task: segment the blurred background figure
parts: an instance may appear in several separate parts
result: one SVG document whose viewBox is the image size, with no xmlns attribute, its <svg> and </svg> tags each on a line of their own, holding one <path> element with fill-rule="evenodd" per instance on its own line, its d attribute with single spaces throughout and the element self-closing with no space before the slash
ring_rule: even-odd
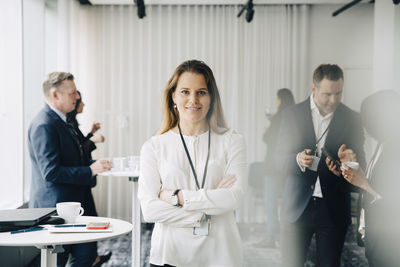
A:
<svg viewBox="0 0 400 267">
<path fill-rule="evenodd" d="M 400 94 L 390 90 L 385 90 L 372 94 L 363 101 L 361 105 L 361 115 L 364 126 L 369 134 L 377 141 L 376 149 L 365 172 L 361 168 L 357 170 L 349 168 L 342 167 L 342 171 L 343 177 L 351 183 L 363 189 L 363 207 L 365 211 L 365 251 L 369 266 L 374 267 L 382 266 L 389 267 L 400 266 L 400 256 L 398 252 L 400 245 L 400 215 L 398 205 L 400 201 L 400 196 L 399 192 L 400 184 L 398 163 L 399 159 L 400 143 L 399 137 L 400 133 Z"/>
<path fill-rule="evenodd" d="M 102 143 L 105 139 L 103 135 L 98 135 L 94 136 L 94 133 L 100 129 L 100 123 L 98 122 L 93 123 L 91 131 L 85 136 L 84 135 L 79 128 L 79 124 L 76 117 L 78 113 L 79 114 L 83 112 L 84 104 L 81 93 L 78 90 L 77 92 L 80 98 L 76 100 L 75 109 L 67 114 L 67 123 L 72 126 L 77 135 L 78 139 L 86 159 L 90 162 L 86 163 L 89 164 L 93 161 L 92 157 L 91 152 L 96 149 L 95 143 Z M 109 251 L 104 255 L 97 256 L 92 266 L 100 266 L 109 260 L 112 254 L 113 253 Z M 93 197 L 91 190 L 86 196 L 91 207 L 90 209 L 94 211 L 96 215 L 97 213 Z M 97 182 L 97 177 L 93 177 L 91 187 L 96 186 Z"/>
<path fill-rule="evenodd" d="M 85 216 L 97 216 L 95 205 L 90 188 L 96 183 L 96 174 L 111 170 L 112 164 L 107 158 L 96 161 L 88 159 L 83 150 L 77 133 L 67 121 L 66 117 L 69 112 L 73 111 L 79 98 L 74 81 L 74 77 L 71 73 L 59 72 L 51 72 L 43 83 L 43 91 L 46 104 L 31 122 L 28 132 L 28 143 L 32 166 L 32 184 L 29 208 L 55 207 L 58 202 L 80 202 L 83 208 Z M 63 245 L 63 252 L 57 254 L 57 266 L 64 266 L 69 262 L 70 267 L 93 266 L 99 266 L 112 255 L 98 256 L 97 251 L 97 242 L 87 242 L 89 243 Z"/>
<path fill-rule="evenodd" d="M 281 194 L 284 182 L 283 181 L 283 177 L 279 174 L 279 170 L 275 168 L 274 159 L 275 151 L 279 129 L 281 121 L 281 115 L 283 110 L 287 107 L 295 104 L 294 98 L 290 89 L 282 88 L 277 91 L 275 102 L 276 110 L 277 110 L 275 114 L 271 115 L 268 108 L 266 111 L 266 115 L 270 121 L 270 123 L 263 136 L 263 140 L 267 145 L 267 152 L 264 164 L 265 171 L 264 182 L 264 190 L 263 194 L 264 198 L 264 204 L 266 215 L 266 237 L 258 243 L 257 246 L 264 247 L 276 247 L 276 243 L 279 239 L 278 203 L 278 199 Z"/>
<path fill-rule="evenodd" d="M 98 122 L 93 123 L 91 131 L 85 137 L 79 128 L 79 124 L 76 118 L 77 114 L 83 113 L 84 104 L 81 93 L 78 90 L 77 92 L 80 98 L 76 102 L 75 109 L 67 114 L 67 122 L 72 125 L 75 131 L 77 132 L 79 140 L 85 153 L 90 160 L 92 160 L 91 152 L 96 149 L 95 143 L 101 143 L 105 141 L 104 135 L 94 135 L 100 128 L 100 123 Z"/>
</svg>

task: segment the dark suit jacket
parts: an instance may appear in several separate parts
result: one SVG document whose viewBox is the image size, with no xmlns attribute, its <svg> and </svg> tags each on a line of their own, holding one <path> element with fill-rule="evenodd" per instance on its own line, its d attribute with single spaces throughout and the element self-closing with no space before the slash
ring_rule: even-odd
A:
<svg viewBox="0 0 400 267">
<path fill-rule="evenodd" d="M 350 191 L 355 188 L 343 178 L 335 176 L 328 168 L 325 163 L 325 157 L 322 156 L 318 168 L 318 173 L 308 170 L 302 172 L 297 163 L 296 159 L 297 153 L 307 148 L 314 149 L 316 144 L 316 137 L 314 131 L 310 106 L 310 98 L 302 102 L 284 110 L 281 125 L 277 150 L 278 164 L 286 173 L 287 179 L 283 199 L 282 219 L 291 223 L 296 222 L 304 211 L 313 194 L 315 184 L 318 174 L 320 179 L 321 188 L 323 196 L 327 203 L 331 217 L 337 226 L 345 227 L 351 222 L 350 213 Z M 342 144 L 346 144 L 350 148 L 357 154 L 357 158 L 361 166 L 365 166 L 365 155 L 363 150 L 364 136 L 360 116 L 343 104 L 339 104 L 333 116 L 326 140 L 325 147 L 330 153 L 337 156 L 337 151 Z"/>
<path fill-rule="evenodd" d="M 81 156 L 77 139 L 70 130 L 65 122 L 47 105 L 46 105 L 33 120 L 29 128 L 28 135 L 28 143 L 32 165 L 32 177 L 29 207 L 55 207 L 58 202 L 72 201 L 81 202 L 82 206 L 85 210 L 85 215 L 96 215 L 95 207 L 91 193 L 91 186 L 93 182 L 92 172 L 89 166 L 85 166 L 85 160 Z"/>
</svg>

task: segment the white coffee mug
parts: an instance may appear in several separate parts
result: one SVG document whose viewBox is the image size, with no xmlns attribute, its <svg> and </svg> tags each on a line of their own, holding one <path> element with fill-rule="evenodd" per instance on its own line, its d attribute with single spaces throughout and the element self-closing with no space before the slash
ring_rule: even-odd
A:
<svg viewBox="0 0 400 267">
<path fill-rule="evenodd" d="M 81 203 L 77 202 L 61 202 L 56 204 L 56 208 L 57 210 L 58 216 L 64 219 L 66 223 L 75 223 L 77 217 L 82 216 L 85 210 L 81 207 Z"/>
</svg>

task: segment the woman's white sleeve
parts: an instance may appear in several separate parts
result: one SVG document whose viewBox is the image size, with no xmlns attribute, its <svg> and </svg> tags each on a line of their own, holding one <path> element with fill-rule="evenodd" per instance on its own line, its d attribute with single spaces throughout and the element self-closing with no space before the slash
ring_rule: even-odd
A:
<svg viewBox="0 0 400 267">
<path fill-rule="evenodd" d="M 158 197 L 161 187 L 161 179 L 159 174 L 157 161 L 151 141 L 150 139 L 142 146 L 140 157 L 140 170 L 139 181 L 138 198 L 141 204 L 142 212 L 145 221 L 150 222 L 154 222 L 168 224 L 175 227 L 192 227 L 199 226 L 204 213 L 197 211 L 192 211 L 184 210 L 183 208 L 174 206 L 159 199 Z"/>
<path fill-rule="evenodd" d="M 247 169 L 246 148 L 244 139 L 240 134 L 233 133 L 227 149 L 227 164 L 225 170 L 225 175 L 231 174 L 235 175 L 237 180 L 231 188 L 227 189 L 212 189 L 206 190 L 202 189 L 197 191 L 189 190 L 182 190 L 184 201 L 183 209 L 187 211 L 194 211 L 203 212 L 209 215 L 219 215 L 237 209 L 242 201 L 247 188 Z"/>
</svg>

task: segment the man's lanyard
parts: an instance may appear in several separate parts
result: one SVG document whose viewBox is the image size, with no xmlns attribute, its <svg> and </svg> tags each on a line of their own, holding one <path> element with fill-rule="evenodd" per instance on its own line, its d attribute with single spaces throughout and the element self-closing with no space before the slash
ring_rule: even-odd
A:
<svg viewBox="0 0 400 267">
<path fill-rule="evenodd" d="M 315 153 L 314 151 L 315 155 L 317 153 L 318 145 L 322 139 L 326 134 L 330 127 L 332 122 L 332 119 L 329 124 L 326 128 L 322 134 L 318 139 L 316 142 L 315 147 Z"/>
<path fill-rule="evenodd" d="M 195 180 L 198 190 L 204 188 L 206 177 L 208 165 L 210 150 L 210 138 L 211 130 L 209 126 L 208 143 L 208 150 L 206 162 L 203 175 L 203 179 L 201 188 L 200 188 L 196 172 L 193 165 L 190 155 L 183 137 L 179 123 L 178 122 L 178 127 L 180 135 L 185 151 L 191 167 Z"/>
</svg>

